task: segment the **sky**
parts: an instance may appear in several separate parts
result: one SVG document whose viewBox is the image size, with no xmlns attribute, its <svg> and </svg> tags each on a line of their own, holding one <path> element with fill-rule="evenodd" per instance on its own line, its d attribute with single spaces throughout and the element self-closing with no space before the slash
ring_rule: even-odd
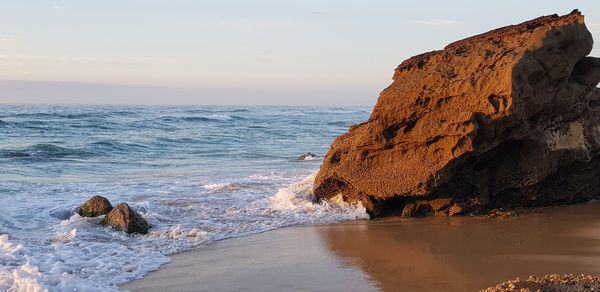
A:
<svg viewBox="0 0 600 292">
<path fill-rule="evenodd" d="M 374 104 L 381 90 L 390 84 L 394 68 L 405 59 L 420 53 L 443 48 L 447 43 L 502 26 L 519 23 L 542 15 L 565 14 L 578 7 L 586 17 L 586 24 L 596 39 L 600 39 L 600 0 L 581 1 L 475 1 L 293 0 L 221 0 L 171 1 L 147 0 L 57 1 L 32 0 L 10 1 L 0 0 L 0 104 L 184 104 L 365 105 Z M 600 57 L 600 45 L 591 54 Z"/>
</svg>

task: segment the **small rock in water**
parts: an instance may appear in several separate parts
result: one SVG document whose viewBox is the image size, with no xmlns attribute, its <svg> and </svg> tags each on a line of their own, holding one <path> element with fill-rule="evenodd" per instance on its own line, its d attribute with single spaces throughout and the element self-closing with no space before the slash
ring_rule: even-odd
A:
<svg viewBox="0 0 600 292">
<path fill-rule="evenodd" d="M 310 160 L 317 157 L 318 156 L 310 152 L 308 152 L 303 154 L 296 159 L 300 160 Z"/>
<path fill-rule="evenodd" d="M 95 217 L 109 213 L 113 208 L 111 204 L 107 198 L 100 196 L 96 195 L 91 198 L 84 203 L 80 208 L 78 212 L 80 216 L 85 217 Z"/>
<path fill-rule="evenodd" d="M 148 233 L 150 226 L 146 220 L 139 214 L 130 208 L 127 203 L 120 203 L 106 215 L 106 217 L 99 224 L 105 225 L 109 225 L 117 230 L 123 231 L 129 234 L 137 232 L 138 233 L 144 234 Z"/>
</svg>

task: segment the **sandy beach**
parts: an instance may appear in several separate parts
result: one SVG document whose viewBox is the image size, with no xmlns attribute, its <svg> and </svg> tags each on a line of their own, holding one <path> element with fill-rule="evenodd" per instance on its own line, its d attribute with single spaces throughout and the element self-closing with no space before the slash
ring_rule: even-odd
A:
<svg viewBox="0 0 600 292">
<path fill-rule="evenodd" d="M 143 279 L 132 282 L 121 288 L 136 291 L 370 291 L 374 290 L 391 291 L 430 291 L 442 289 L 446 291 L 474 291 L 517 277 L 526 278 L 530 275 L 561 274 L 600 274 L 600 202 L 592 202 L 578 205 L 544 208 L 520 211 L 518 216 L 500 220 L 483 217 L 426 218 L 409 220 L 391 219 L 324 225 L 291 227 L 256 235 L 221 241 L 207 247 L 173 256 L 173 261 Z"/>
</svg>

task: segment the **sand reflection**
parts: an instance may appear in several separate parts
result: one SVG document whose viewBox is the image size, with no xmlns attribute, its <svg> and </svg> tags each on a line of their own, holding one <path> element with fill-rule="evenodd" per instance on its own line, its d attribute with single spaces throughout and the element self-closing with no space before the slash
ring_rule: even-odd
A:
<svg viewBox="0 0 600 292">
<path fill-rule="evenodd" d="M 538 209 L 516 217 L 503 220 L 483 218 L 430 218 L 405 221 L 391 220 L 342 224 L 317 229 L 325 246 L 341 259 L 344 265 L 360 268 L 377 285 L 385 291 L 439 290 L 444 291 L 471 291 L 516 277 L 526 278 L 530 275 L 541 275 L 553 273 L 573 273 L 600 274 L 600 202 L 577 205 Z"/>
</svg>

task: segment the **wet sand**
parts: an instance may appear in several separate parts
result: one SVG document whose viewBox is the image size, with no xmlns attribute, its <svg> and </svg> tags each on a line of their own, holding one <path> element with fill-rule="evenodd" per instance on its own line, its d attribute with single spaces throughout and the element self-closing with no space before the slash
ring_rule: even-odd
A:
<svg viewBox="0 0 600 292">
<path fill-rule="evenodd" d="M 201 249 L 172 256 L 173 262 L 140 280 L 129 283 L 122 288 L 137 291 L 368 291 L 376 290 L 391 291 L 473 291 L 494 285 L 516 277 L 526 279 L 531 275 L 542 276 L 546 274 L 585 274 L 600 275 L 600 201 L 582 204 L 521 211 L 518 216 L 505 219 L 494 219 L 483 217 L 424 218 L 407 220 L 389 219 L 374 221 L 361 221 L 327 225 L 291 227 L 256 235 L 222 241 Z"/>
</svg>

